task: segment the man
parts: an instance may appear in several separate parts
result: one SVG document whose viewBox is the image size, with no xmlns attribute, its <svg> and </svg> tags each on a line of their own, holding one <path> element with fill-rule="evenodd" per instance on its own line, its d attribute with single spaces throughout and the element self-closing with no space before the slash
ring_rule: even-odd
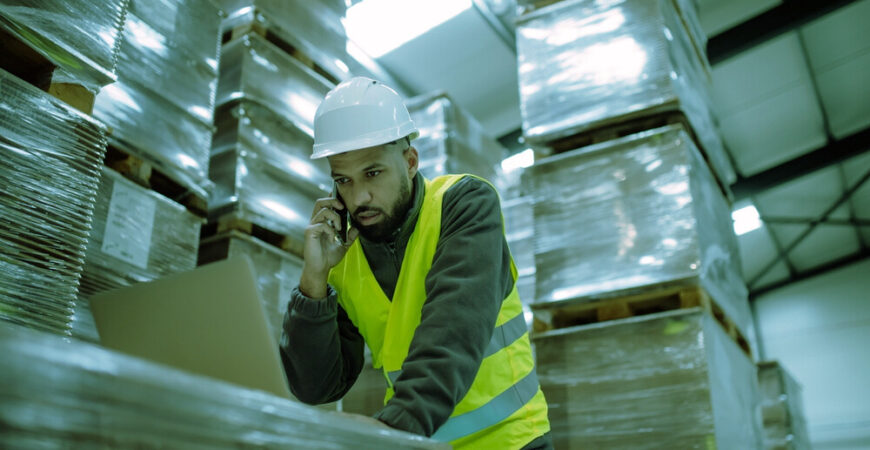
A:
<svg viewBox="0 0 870 450">
<path fill-rule="evenodd" d="M 314 404 L 338 400 L 350 389 L 363 367 L 365 343 L 370 347 L 374 368 L 383 368 L 388 391 L 384 407 L 374 418 L 386 425 L 450 443 L 459 448 L 551 448 L 547 406 L 537 380 L 525 322 L 515 284 L 516 271 L 506 243 L 497 193 L 487 181 L 471 176 L 448 176 L 429 181 L 417 172 L 419 154 L 409 143 L 419 135 L 400 96 L 391 89 L 368 78 L 355 78 L 341 84 L 328 93 L 316 112 L 314 158 L 328 157 L 335 186 L 335 197 L 317 200 L 305 237 L 303 273 L 285 314 L 281 351 L 292 392 L 302 401 Z M 341 216 L 346 214 L 351 224 L 344 243 L 341 239 Z"/>
</svg>

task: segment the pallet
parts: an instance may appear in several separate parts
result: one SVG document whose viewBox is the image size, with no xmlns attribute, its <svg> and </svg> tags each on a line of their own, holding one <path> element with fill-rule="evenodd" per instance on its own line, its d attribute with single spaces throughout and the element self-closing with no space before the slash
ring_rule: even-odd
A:
<svg viewBox="0 0 870 450">
<path fill-rule="evenodd" d="M 641 316 L 666 311 L 699 307 L 711 314 L 738 346 L 752 359 L 752 351 L 748 341 L 735 324 L 724 312 L 714 299 L 709 296 L 703 288 L 697 285 L 679 285 L 654 288 L 644 292 L 580 303 L 562 303 L 549 307 L 544 304 L 533 305 L 535 312 L 547 311 L 545 314 L 535 314 L 534 331 L 541 332 L 575 326 Z"/>
<path fill-rule="evenodd" d="M 96 94 L 81 85 L 55 81 L 55 75 L 58 67 L 49 60 L 13 35 L 0 27 L 0 53 L 2 57 L 0 64 L 0 68 L 44 91 L 73 107 L 86 114 L 92 114 Z"/>
<path fill-rule="evenodd" d="M 109 143 L 104 160 L 105 165 L 118 172 L 128 179 L 146 188 L 154 191 L 186 207 L 190 212 L 199 217 L 206 218 L 208 209 L 207 199 L 203 198 L 177 182 L 156 168 L 149 162 L 127 152 Z"/>
<path fill-rule="evenodd" d="M 230 30 L 225 32 L 222 37 L 222 44 L 237 40 L 250 33 L 257 34 L 289 55 L 304 65 L 326 79 L 334 85 L 338 85 L 341 81 L 334 76 L 328 71 L 319 65 L 309 56 L 304 52 L 288 42 L 272 29 L 258 22 L 239 25 Z"/>
<path fill-rule="evenodd" d="M 274 231 L 259 225 L 249 220 L 240 218 L 232 213 L 219 216 L 216 220 L 210 220 L 208 224 L 202 228 L 202 238 L 205 239 L 214 236 L 233 231 L 240 232 L 249 235 L 277 248 L 292 254 L 302 259 L 304 247 L 304 242 L 295 237 Z"/>
</svg>

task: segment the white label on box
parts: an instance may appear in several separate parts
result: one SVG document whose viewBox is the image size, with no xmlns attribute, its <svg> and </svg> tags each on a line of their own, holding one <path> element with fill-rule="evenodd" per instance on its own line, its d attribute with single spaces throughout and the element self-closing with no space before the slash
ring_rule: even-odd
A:
<svg viewBox="0 0 870 450">
<path fill-rule="evenodd" d="M 145 193 L 139 191 L 120 182 L 115 181 L 104 232 L 102 252 L 143 269 L 147 269 L 156 207 L 156 200 Z"/>
<path fill-rule="evenodd" d="M 298 272 L 296 266 L 286 259 L 281 259 L 281 272 L 279 276 L 280 283 L 279 288 L 279 297 L 278 306 L 281 310 L 278 313 L 283 313 L 284 309 L 289 302 L 292 290 L 295 288 L 299 280 L 297 279 L 293 279 L 293 275 Z"/>
</svg>

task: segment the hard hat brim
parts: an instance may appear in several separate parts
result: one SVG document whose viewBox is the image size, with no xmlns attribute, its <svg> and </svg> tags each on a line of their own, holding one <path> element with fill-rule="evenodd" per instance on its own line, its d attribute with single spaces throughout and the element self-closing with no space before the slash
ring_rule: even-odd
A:
<svg viewBox="0 0 870 450">
<path fill-rule="evenodd" d="M 314 144 L 313 151 L 310 159 L 320 159 L 340 154 L 382 145 L 407 137 L 411 140 L 415 139 L 419 136 L 419 132 L 412 120 L 395 127 L 385 130 L 380 130 L 361 136 L 356 137 L 351 141 L 346 141 L 330 142 Z"/>
</svg>

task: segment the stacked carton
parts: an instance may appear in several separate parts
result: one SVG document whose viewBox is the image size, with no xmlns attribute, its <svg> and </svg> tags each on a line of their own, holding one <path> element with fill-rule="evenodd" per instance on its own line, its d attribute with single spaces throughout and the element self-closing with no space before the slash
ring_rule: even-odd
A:
<svg viewBox="0 0 870 450">
<path fill-rule="evenodd" d="M 537 340 L 538 368 L 550 406 L 555 439 L 564 445 L 643 448 L 664 443 L 669 447 L 759 448 L 761 440 L 758 388 L 751 362 L 753 330 L 746 289 L 741 277 L 726 188 L 735 178 L 709 108 L 709 69 L 694 4 L 691 0 L 566 0 L 557 2 L 522 0 L 517 24 L 520 94 L 524 138 L 542 158 L 529 170 L 534 215 L 535 315 L 560 338 Z M 692 392 L 692 408 L 664 409 L 674 392 Z M 596 389 L 611 381 L 598 372 L 605 366 L 620 390 Z M 686 378 L 684 358 L 706 364 L 692 364 L 700 378 Z M 597 350 L 604 347 L 637 370 L 610 361 L 611 356 Z M 574 347 L 586 349 L 584 361 L 570 359 Z M 671 318 L 658 319 L 658 312 L 673 309 Z M 728 399 L 727 388 L 741 394 Z M 668 339 L 688 339 L 685 346 Z"/>
<path fill-rule="evenodd" d="M 87 251 L 80 291 L 73 322 L 73 333 L 77 338 L 100 342 L 89 308 L 88 298 L 93 294 L 156 279 L 195 268 L 200 229 L 202 220 L 181 205 L 156 192 L 144 188 L 128 180 L 113 170 L 103 167 L 97 198 L 92 229 Z"/>
<path fill-rule="evenodd" d="M 114 81 L 121 32 L 128 5 L 127 0 L 114 0 L 95 5 L 91 2 L 72 0 L 66 2 L 1 0 L 0 5 L 0 41 L 3 57 L 0 61 L 0 319 L 34 328 L 62 334 L 70 334 L 73 310 L 84 262 L 99 180 L 99 168 L 106 149 L 106 128 L 89 116 L 95 93 L 103 86 Z"/>
<path fill-rule="evenodd" d="M 39 329 L 65 334 L 70 332 L 73 305 L 76 298 L 92 221 L 101 162 L 105 151 L 105 128 L 98 122 L 4 71 L 0 70 L 0 319 Z"/>
<path fill-rule="evenodd" d="M 100 92 L 96 99 L 95 116 L 111 128 L 110 144 L 123 153 L 147 164 L 179 186 L 181 190 L 203 200 L 207 198 L 210 187 L 208 180 L 208 167 L 219 51 L 221 11 L 208 0 L 159 0 L 154 2 L 132 1 L 126 21 L 118 66 L 118 82 Z M 146 173 L 140 182 L 150 186 L 151 179 Z"/>
</svg>

